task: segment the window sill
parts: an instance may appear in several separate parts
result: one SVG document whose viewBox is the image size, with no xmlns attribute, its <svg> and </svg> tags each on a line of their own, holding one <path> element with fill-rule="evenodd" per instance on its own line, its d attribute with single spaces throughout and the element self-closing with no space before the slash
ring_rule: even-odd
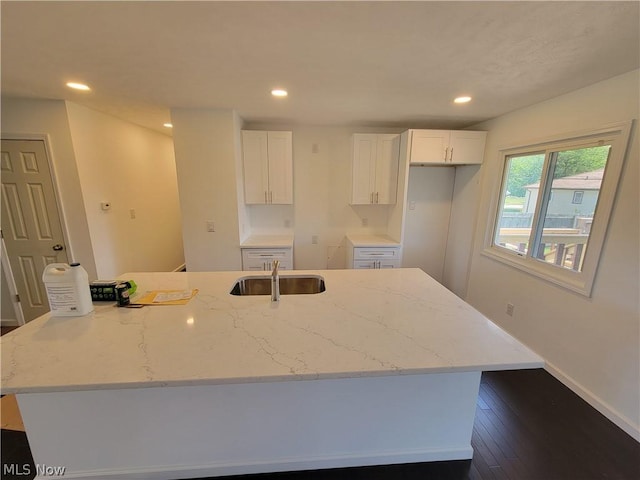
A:
<svg viewBox="0 0 640 480">
<path fill-rule="evenodd" d="M 555 266 L 542 261 L 513 252 L 507 251 L 498 247 L 492 246 L 482 250 L 481 254 L 486 257 L 497 261 L 543 280 L 554 285 L 567 289 L 586 297 L 590 297 L 593 283 L 593 278 L 589 278 L 584 272 L 579 272 Z"/>
</svg>

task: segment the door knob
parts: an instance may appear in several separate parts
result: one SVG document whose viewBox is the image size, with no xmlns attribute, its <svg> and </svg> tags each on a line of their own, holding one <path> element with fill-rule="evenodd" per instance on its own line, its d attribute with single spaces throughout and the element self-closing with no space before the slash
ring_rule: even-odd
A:
<svg viewBox="0 0 640 480">
<path fill-rule="evenodd" d="M 55 251 L 61 251 L 65 248 L 60 244 L 57 244 L 52 247 L 52 249 Z"/>
</svg>

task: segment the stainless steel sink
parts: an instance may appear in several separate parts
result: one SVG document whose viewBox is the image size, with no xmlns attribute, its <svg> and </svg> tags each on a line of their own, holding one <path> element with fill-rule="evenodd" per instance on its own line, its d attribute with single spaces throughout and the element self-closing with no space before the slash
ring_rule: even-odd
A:
<svg viewBox="0 0 640 480">
<path fill-rule="evenodd" d="M 324 277 L 317 275 L 279 275 L 279 287 L 281 295 L 308 294 L 316 294 L 326 291 Z M 249 276 L 238 279 L 229 294 L 240 296 L 249 295 L 271 295 L 271 275 L 267 276 Z"/>
</svg>

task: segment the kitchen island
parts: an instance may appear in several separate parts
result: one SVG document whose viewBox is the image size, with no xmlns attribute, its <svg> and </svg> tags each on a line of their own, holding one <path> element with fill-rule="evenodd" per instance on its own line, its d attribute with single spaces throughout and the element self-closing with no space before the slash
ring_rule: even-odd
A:
<svg viewBox="0 0 640 480">
<path fill-rule="evenodd" d="M 121 277 L 137 281 L 139 291 L 162 289 L 199 289 L 199 293 L 184 306 L 159 305 L 133 309 L 96 304 L 96 311 L 84 317 L 41 317 L 2 337 L 2 393 L 16 393 L 35 463 L 66 467 L 65 478 L 122 479 L 173 479 L 260 472 L 472 458 L 471 437 L 481 371 L 542 367 L 542 359 L 419 269 L 296 271 L 281 275 L 322 275 L 327 290 L 319 294 L 284 295 L 274 304 L 268 295 L 236 296 L 229 294 L 237 278 L 257 274 L 247 272 L 129 273 Z"/>
</svg>

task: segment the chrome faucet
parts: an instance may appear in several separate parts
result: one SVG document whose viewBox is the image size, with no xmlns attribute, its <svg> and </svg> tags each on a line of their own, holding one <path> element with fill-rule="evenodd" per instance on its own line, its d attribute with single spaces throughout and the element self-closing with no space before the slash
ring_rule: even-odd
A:
<svg viewBox="0 0 640 480">
<path fill-rule="evenodd" d="M 280 298 L 279 279 L 279 274 L 278 270 L 279 266 L 279 261 L 275 260 L 273 263 L 273 268 L 271 277 L 271 302 L 278 302 Z"/>
</svg>

